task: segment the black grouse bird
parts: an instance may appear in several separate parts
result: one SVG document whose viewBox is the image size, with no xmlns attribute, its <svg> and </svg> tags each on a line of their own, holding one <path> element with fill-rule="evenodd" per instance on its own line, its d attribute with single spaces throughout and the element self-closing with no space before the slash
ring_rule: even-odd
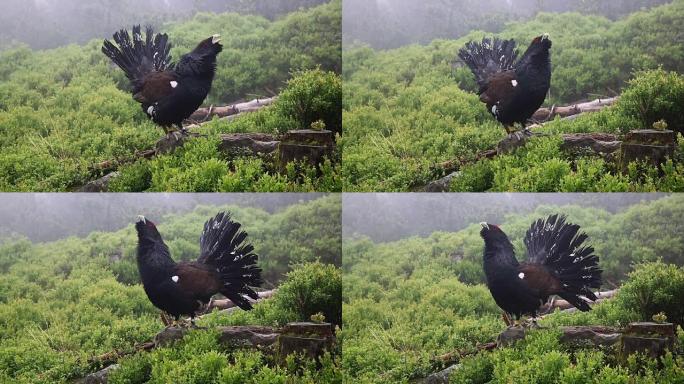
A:
<svg viewBox="0 0 684 384">
<path fill-rule="evenodd" d="M 545 34 L 535 38 L 521 58 L 516 61 L 518 54 L 515 41 L 507 40 L 483 38 L 482 42 L 468 42 L 465 47 L 460 49 L 458 55 L 474 74 L 479 88 L 480 101 L 486 104 L 488 109 L 497 120 L 503 124 L 506 131 L 510 133 L 514 124 L 519 123 L 524 127 L 526 122 L 542 104 L 550 87 L 551 71 L 550 56 L 551 40 Z"/>
<path fill-rule="evenodd" d="M 580 310 L 587 311 L 591 309 L 584 297 L 592 301 L 597 299 L 591 288 L 600 288 L 602 271 L 598 265 L 599 258 L 594 253 L 593 247 L 582 245 L 588 236 L 580 230 L 578 225 L 567 223 L 565 216 L 551 215 L 545 220 L 540 218 L 534 222 L 526 233 L 524 240 L 527 250 L 527 261 L 518 263 L 513 246 L 504 232 L 496 225 L 481 222 L 482 228 L 480 234 L 484 241 L 484 270 L 488 287 L 497 305 L 518 320 L 523 314 L 535 316 L 538 310 L 551 295 L 558 295 Z"/>
<path fill-rule="evenodd" d="M 138 236 L 137 263 L 144 289 L 151 302 L 158 308 L 170 314 L 177 320 L 182 315 L 188 315 L 193 322 L 196 312 L 209 302 L 213 295 L 221 293 L 243 310 L 253 309 L 251 303 L 244 295 L 256 300 L 258 296 L 252 287 L 261 285 L 261 269 L 256 265 L 258 257 L 253 251 L 253 246 L 245 242 L 247 234 L 240 230 L 241 225 L 231 220 L 230 215 L 222 212 L 206 222 L 200 238 L 200 255 L 196 261 L 174 263 L 167 247 L 153 222 L 142 216 L 138 217 L 136 228 Z"/>
<path fill-rule="evenodd" d="M 182 122 L 197 110 L 209 93 L 216 69 L 216 57 L 222 50 L 220 35 L 214 35 L 200 42 L 193 51 L 182 56 L 178 63 L 172 63 L 170 53 L 171 45 L 166 34 L 154 34 L 151 27 L 147 27 L 144 39 L 139 25 L 132 28 L 132 38 L 124 28 L 112 36 L 118 47 L 108 40 L 104 41 L 102 52 L 124 71 L 132 86 L 133 98 L 141 104 L 144 112 L 157 124 L 163 127 L 167 133 L 174 124 L 183 132 Z"/>
</svg>

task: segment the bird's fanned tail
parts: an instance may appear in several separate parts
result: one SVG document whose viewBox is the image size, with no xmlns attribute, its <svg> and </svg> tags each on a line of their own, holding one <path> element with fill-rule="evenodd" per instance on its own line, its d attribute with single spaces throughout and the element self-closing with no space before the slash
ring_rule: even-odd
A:
<svg viewBox="0 0 684 384">
<path fill-rule="evenodd" d="M 598 267 L 599 257 L 593 254 L 593 247 L 581 245 L 587 238 L 587 234 L 579 232 L 580 226 L 568 223 L 565 216 L 551 215 L 546 220 L 542 219 L 535 221 L 527 232 L 524 241 L 527 248 L 529 263 L 544 265 L 558 277 L 562 287 L 558 295 L 582 311 L 587 311 L 591 309 L 581 295 L 593 301 L 597 299 L 592 289 L 600 288 L 602 270 Z"/>
<path fill-rule="evenodd" d="M 141 27 L 138 25 L 132 28 L 132 37 L 127 30 L 123 29 L 117 32 L 113 35 L 113 39 L 117 46 L 108 40 L 104 40 L 102 48 L 102 52 L 124 71 L 134 88 L 134 92 L 138 92 L 145 75 L 153 71 L 162 71 L 172 67 L 170 54 L 171 45 L 168 41 L 168 34 L 154 34 L 153 29 L 149 25 L 146 29 L 144 39 L 141 31 Z"/>
<path fill-rule="evenodd" d="M 252 308 L 251 303 L 244 297 L 245 295 L 255 300 L 258 299 L 258 295 L 252 287 L 257 287 L 261 285 L 261 270 L 257 265 L 258 256 L 253 252 L 254 247 L 246 241 L 247 233 L 240 230 L 241 224 L 232 221 L 229 214 L 222 212 L 205 223 L 203 232 L 200 238 L 200 248 L 201 254 L 197 261 L 209 265 L 216 269 L 220 276 L 222 284 L 221 293 L 242 309 L 248 310 Z"/>
<path fill-rule="evenodd" d="M 491 39 L 483 36 L 482 42 L 468 42 L 465 47 L 459 50 L 458 56 L 470 69 L 475 76 L 477 82 L 481 90 L 486 87 L 488 77 L 495 73 L 513 68 L 513 66 L 518 54 L 516 47 L 515 41 L 511 39 L 507 40 L 502 40 L 498 38 Z"/>
</svg>

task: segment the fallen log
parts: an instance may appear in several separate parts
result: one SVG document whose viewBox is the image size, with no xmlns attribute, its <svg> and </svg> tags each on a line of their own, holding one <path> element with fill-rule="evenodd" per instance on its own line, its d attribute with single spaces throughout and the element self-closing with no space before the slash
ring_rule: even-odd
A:
<svg viewBox="0 0 684 384">
<path fill-rule="evenodd" d="M 606 107 L 614 104 L 618 100 L 618 96 L 610 98 L 596 99 L 591 101 L 583 102 L 565 106 L 552 106 L 548 108 L 544 107 L 539 109 L 533 114 L 532 119 L 539 122 L 543 122 L 551 120 L 558 116 L 564 118 L 580 114 L 586 112 L 596 112 Z"/>
<path fill-rule="evenodd" d="M 272 104 L 277 99 L 277 95 L 272 98 L 256 99 L 245 102 L 222 106 L 212 106 L 204 108 L 200 108 L 193 113 L 187 120 L 196 124 L 208 121 L 212 119 L 215 116 L 222 118 L 239 114 L 255 111 Z"/>
<path fill-rule="evenodd" d="M 202 314 L 210 313 L 213 309 L 226 310 L 230 308 L 235 308 L 236 306 L 231 300 L 227 299 L 220 299 L 218 300 L 211 300 L 205 311 L 202 312 Z M 268 291 L 258 292 L 259 300 L 270 298 L 277 292 L 277 289 L 269 290 Z M 258 301 L 254 300 L 248 297 L 246 297 L 249 302 L 254 303 Z"/>
<path fill-rule="evenodd" d="M 565 311 L 571 309 L 577 310 L 568 301 L 561 299 L 552 300 L 545 304 L 539 309 L 539 313 L 544 313 L 545 315 L 541 317 L 546 316 L 550 312 L 557 308 Z M 598 298 L 598 300 L 594 302 L 597 303 L 613 297 L 616 295 L 619 290 L 614 288 L 613 290 L 595 293 Z"/>
</svg>

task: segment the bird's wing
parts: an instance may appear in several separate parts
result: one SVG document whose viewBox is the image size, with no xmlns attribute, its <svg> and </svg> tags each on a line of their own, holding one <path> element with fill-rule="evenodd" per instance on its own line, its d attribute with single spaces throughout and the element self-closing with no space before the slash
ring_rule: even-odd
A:
<svg viewBox="0 0 684 384">
<path fill-rule="evenodd" d="M 133 95 L 135 100 L 143 104 L 153 104 L 163 98 L 173 93 L 179 83 L 176 74 L 172 71 L 164 71 L 160 72 L 153 72 L 149 73 L 144 77 L 140 91 Z"/>
<path fill-rule="evenodd" d="M 507 70 L 509 71 L 499 72 L 492 75 L 488 78 L 487 84 L 483 89 L 480 95 L 480 100 L 485 103 L 486 103 L 489 108 L 500 103 L 501 101 L 510 99 L 515 91 L 517 84 L 517 78 L 514 70 Z"/>
<path fill-rule="evenodd" d="M 515 61 L 518 53 L 516 49 L 516 45 L 514 40 L 502 40 L 498 38 L 492 38 L 483 37 L 481 42 L 470 41 L 465 46 L 459 50 L 458 56 L 472 71 L 480 88 L 480 94 L 486 86 L 487 80 L 493 74 L 513 68 L 513 64 Z"/>
<path fill-rule="evenodd" d="M 247 255 L 253 251 L 253 246 L 245 241 L 247 237 L 247 233 L 241 230 L 241 224 L 232 220 L 230 214 L 222 212 L 214 217 L 206 221 L 200 239 L 200 255 L 197 262 L 211 265 L 222 264 L 222 262 L 232 261 L 238 256 Z"/>
<path fill-rule="evenodd" d="M 181 262 L 176 265 L 174 269 L 174 273 L 171 277 L 171 281 L 177 285 L 182 293 L 194 298 L 210 296 L 218 292 L 221 287 L 221 282 L 217 273 L 206 266 L 191 262 Z"/>
<path fill-rule="evenodd" d="M 527 262 L 535 264 L 551 265 L 556 263 L 565 257 L 570 256 L 574 257 L 573 253 L 577 250 L 582 250 L 581 245 L 587 238 L 586 233 L 578 233 L 580 228 L 578 225 L 567 223 L 565 216 L 554 214 L 545 219 L 539 219 L 532 223 L 525 236 L 524 243 L 527 249 Z"/>
<path fill-rule="evenodd" d="M 536 293 L 541 297 L 546 297 L 559 292 L 562 290 L 561 283 L 558 277 L 544 266 L 525 263 L 523 263 L 518 266 L 518 277 L 525 285 Z"/>
<path fill-rule="evenodd" d="M 104 41 L 102 51 L 108 57 L 123 70 L 133 86 L 133 92 L 138 93 L 146 76 L 154 71 L 162 71 L 172 68 L 170 51 L 171 45 L 166 34 L 154 34 L 152 27 L 147 27 L 144 38 L 139 25 L 133 27 L 131 35 L 127 30 L 123 29 L 117 32 L 113 35 L 113 39 L 116 45 L 108 40 Z"/>
</svg>

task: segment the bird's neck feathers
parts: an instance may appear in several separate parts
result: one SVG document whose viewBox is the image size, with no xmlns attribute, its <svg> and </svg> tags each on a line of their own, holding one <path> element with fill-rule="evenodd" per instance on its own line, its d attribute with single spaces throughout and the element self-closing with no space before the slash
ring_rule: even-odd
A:
<svg viewBox="0 0 684 384">
<path fill-rule="evenodd" d="M 146 265 L 152 267 L 165 267 L 175 265 L 174 261 L 171 259 L 169 250 L 167 246 L 164 242 L 161 236 L 154 225 L 148 222 L 147 224 L 139 223 L 137 225 L 138 239 L 137 260 L 139 265 Z"/>
<path fill-rule="evenodd" d="M 514 257 L 515 253 L 514 246 L 507 237 L 504 236 L 499 238 L 484 238 L 485 245 L 484 250 L 484 259 L 485 263 L 499 259 L 503 255 L 510 256 Z M 503 261 L 509 260 L 508 258 L 504 258 Z M 496 262 L 502 262 L 500 260 Z"/>
<path fill-rule="evenodd" d="M 516 74 L 520 75 L 520 68 L 526 68 L 526 71 L 532 70 L 543 71 L 550 71 L 551 68 L 550 63 L 550 52 L 548 48 L 540 45 L 531 45 L 526 51 L 515 66 L 517 70 Z"/>
</svg>

